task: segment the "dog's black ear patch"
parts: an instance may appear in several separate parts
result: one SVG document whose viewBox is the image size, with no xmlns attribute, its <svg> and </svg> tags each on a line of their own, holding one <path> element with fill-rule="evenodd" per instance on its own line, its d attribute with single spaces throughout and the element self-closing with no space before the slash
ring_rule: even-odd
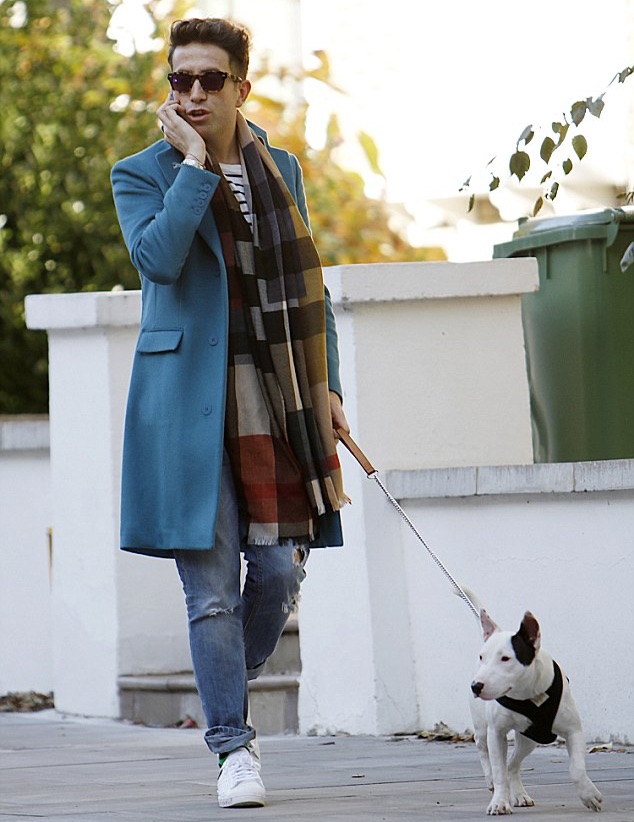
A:
<svg viewBox="0 0 634 822">
<path fill-rule="evenodd" d="M 519 662 L 525 666 L 531 665 L 535 657 L 535 648 L 525 638 L 520 631 L 511 638 L 511 642 L 516 656 Z"/>
<path fill-rule="evenodd" d="M 539 642 L 539 624 L 533 615 L 527 611 L 517 633 L 511 639 L 512 645 L 517 658 L 520 663 L 526 666 L 530 665 L 534 660 Z"/>
</svg>

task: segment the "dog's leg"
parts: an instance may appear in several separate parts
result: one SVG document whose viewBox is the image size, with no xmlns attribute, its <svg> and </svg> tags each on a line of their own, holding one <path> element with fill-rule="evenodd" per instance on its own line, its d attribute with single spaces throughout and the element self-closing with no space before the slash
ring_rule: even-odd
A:
<svg viewBox="0 0 634 822">
<path fill-rule="evenodd" d="M 473 699 L 471 702 L 471 711 L 474 728 L 474 738 L 477 750 L 484 775 L 486 786 L 492 793 L 493 789 L 493 780 L 491 767 L 487 743 L 487 724 L 485 712 L 485 707 L 481 700 Z"/>
<path fill-rule="evenodd" d="M 484 775 L 486 785 L 489 790 L 493 792 L 493 778 L 487 743 L 486 727 L 483 731 L 476 728 L 474 736 L 476 747 Z"/>
<path fill-rule="evenodd" d="M 522 782 L 520 770 L 523 761 L 534 749 L 537 743 L 516 731 L 514 749 L 508 764 L 508 770 L 510 786 L 511 801 L 514 807 L 531 807 L 535 805 L 534 801 L 528 794 Z"/>
<path fill-rule="evenodd" d="M 601 810 L 602 796 L 597 788 L 587 775 L 585 761 L 585 742 L 582 730 L 578 729 L 570 732 L 565 738 L 570 761 L 569 772 L 580 799 L 585 806 L 595 811 Z"/>
<path fill-rule="evenodd" d="M 512 813 L 507 764 L 508 743 L 506 730 L 499 729 L 489 725 L 487 739 L 492 772 L 493 786 L 493 797 L 487 809 L 487 815 L 503 815 Z"/>
</svg>

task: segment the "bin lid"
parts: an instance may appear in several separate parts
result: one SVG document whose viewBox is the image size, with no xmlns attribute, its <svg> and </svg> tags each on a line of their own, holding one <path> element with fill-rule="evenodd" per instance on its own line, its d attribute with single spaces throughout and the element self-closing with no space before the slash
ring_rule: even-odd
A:
<svg viewBox="0 0 634 822">
<path fill-rule="evenodd" d="M 569 215 L 540 218 L 529 218 L 521 221 L 511 240 L 494 246 L 493 258 L 509 257 L 518 252 L 568 242 L 585 239 L 604 239 L 608 247 L 614 242 L 622 224 L 631 224 L 634 229 L 634 207 L 624 207 L 582 211 Z"/>
</svg>

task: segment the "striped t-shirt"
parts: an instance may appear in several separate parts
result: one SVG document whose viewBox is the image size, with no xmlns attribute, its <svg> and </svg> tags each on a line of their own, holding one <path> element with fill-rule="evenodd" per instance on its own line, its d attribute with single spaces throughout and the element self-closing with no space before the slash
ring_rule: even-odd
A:
<svg viewBox="0 0 634 822">
<path fill-rule="evenodd" d="M 249 205 L 245 193 L 245 187 L 242 168 L 241 164 L 229 164 L 221 163 L 220 166 L 225 177 L 239 204 L 242 213 L 252 230 L 253 228 L 253 216 L 249 209 Z"/>
</svg>

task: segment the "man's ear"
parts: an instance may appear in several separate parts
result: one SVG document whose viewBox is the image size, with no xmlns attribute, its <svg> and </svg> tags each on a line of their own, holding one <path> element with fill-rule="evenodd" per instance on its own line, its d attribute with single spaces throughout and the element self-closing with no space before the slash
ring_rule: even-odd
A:
<svg viewBox="0 0 634 822">
<path fill-rule="evenodd" d="M 251 83 L 247 78 L 240 83 L 239 88 L 239 93 L 238 98 L 236 103 L 236 107 L 239 108 L 244 104 L 250 93 L 251 89 Z"/>
</svg>

